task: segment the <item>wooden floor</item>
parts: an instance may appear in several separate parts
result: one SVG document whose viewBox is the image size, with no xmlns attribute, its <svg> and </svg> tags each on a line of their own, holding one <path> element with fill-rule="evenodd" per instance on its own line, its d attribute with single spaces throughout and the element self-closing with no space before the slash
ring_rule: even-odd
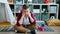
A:
<svg viewBox="0 0 60 34">
<path fill-rule="evenodd" d="M 36 34 L 60 34 L 60 32 L 39 32 Z M 0 32 L 0 34 L 21 34 L 23 33 L 19 33 L 11 32 Z"/>
</svg>

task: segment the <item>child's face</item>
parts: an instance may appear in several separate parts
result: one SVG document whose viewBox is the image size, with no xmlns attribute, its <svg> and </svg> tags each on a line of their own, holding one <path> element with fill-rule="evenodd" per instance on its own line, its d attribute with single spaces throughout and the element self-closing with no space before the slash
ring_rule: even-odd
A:
<svg viewBox="0 0 60 34">
<path fill-rule="evenodd" d="M 28 7 L 28 9 L 24 9 L 24 11 L 22 11 L 26 14 L 24 15 L 28 15 L 28 12 L 30 12 L 29 9 Z"/>
</svg>

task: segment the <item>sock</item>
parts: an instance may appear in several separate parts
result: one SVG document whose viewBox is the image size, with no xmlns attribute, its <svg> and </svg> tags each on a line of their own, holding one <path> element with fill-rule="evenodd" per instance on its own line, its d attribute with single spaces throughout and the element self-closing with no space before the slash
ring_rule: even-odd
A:
<svg viewBox="0 0 60 34">
<path fill-rule="evenodd" d="M 36 31 L 35 30 L 31 30 L 31 34 L 36 34 Z"/>
</svg>

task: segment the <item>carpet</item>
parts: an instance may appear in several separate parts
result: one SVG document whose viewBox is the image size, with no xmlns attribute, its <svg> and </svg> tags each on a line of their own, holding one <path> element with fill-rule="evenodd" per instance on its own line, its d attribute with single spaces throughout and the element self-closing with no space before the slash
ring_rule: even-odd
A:
<svg viewBox="0 0 60 34">
<path fill-rule="evenodd" d="M 37 26 L 38 27 L 42 25 L 43 23 L 44 25 L 45 30 L 43 31 L 48 32 L 54 32 L 54 30 L 48 26 L 47 26 L 45 22 L 40 23 L 40 22 L 36 24 Z M 38 28 L 37 31 L 40 31 Z"/>
</svg>

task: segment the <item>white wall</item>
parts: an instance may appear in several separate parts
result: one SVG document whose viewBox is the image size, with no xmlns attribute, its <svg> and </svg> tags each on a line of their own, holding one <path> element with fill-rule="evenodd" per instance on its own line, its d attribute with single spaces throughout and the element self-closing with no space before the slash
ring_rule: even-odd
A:
<svg viewBox="0 0 60 34">
<path fill-rule="evenodd" d="M 5 5 L 1 3 L 0 4 L 0 22 L 6 21 L 6 17 L 5 14 L 6 16 L 5 12 L 5 8 L 4 10 Z"/>
<path fill-rule="evenodd" d="M 0 0 L 0 3 L 8 3 L 6 1 L 8 0 Z"/>
</svg>

